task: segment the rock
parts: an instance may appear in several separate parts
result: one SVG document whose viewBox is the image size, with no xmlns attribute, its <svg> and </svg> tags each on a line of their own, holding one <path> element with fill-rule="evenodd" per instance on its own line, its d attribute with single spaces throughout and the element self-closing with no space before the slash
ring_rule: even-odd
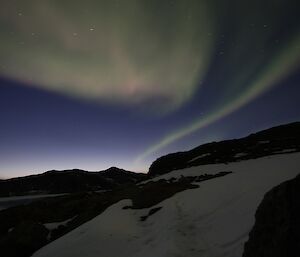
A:
<svg viewBox="0 0 300 257">
<path fill-rule="evenodd" d="M 148 175 L 153 177 L 167 173 L 174 170 L 182 169 L 194 166 L 219 163 L 226 163 L 261 157 L 276 154 L 300 151 L 300 122 L 297 122 L 275 127 L 255 133 L 243 138 L 209 143 L 201 145 L 189 151 L 173 153 L 163 156 L 154 161 L 150 167 Z"/>
<path fill-rule="evenodd" d="M 31 221 L 27 221 L 19 224 L 13 229 L 7 233 L 10 233 L 6 238 L 0 241 L 1 256 L 10 257 L 25 257 L 29 256 L 37 249 L 41 247 L 47 243 L 47 239 L 48 231 L 43 225 L 36 222 Z"/>
<path fill-rule="evenodd" d="M 277 186 L 267 193 L 258 208 L 255 216 L 256 220 L 253 228 L 249 235 L 249 239 L 245 245 L 243 257 L 296 257 L 300 255 L 300 174 L 297 177 L 289 181 L 283 183 Z"/>
</svg>

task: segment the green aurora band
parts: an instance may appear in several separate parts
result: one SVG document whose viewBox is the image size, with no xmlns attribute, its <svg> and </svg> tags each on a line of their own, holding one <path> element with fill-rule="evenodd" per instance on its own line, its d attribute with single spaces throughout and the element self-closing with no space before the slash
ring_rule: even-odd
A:
<svg viewBox="0 0 300 257">
<path fill-rule="evenodd" d="M 149 148 L 136 159 L 134 163 L 139 163 L 152 154 L 157 152 L 167 146 L 200 129 L 205 127 L 237 110 L 269 89 L 282 79 L 299 67 L 300 61 L 300 33 L 276 56 L 272 61 L 271 65 L 267 66 L 258 79 L 253 80 L 247 90 L 243 91 L 239 96 L 234 99 L 228 99 L 226 103 L 205 116 L 199 119 L 179 130 L 167 136 L 160 141 Z"/>
<path fill-rule="evenodd" d="M 0 75 L 27 83 L 28 85 L 64 94 L 76 98 L 111 104 L 141 105 L 154 99 L 158 99 L 158 105 L 147 106 L 148 113 L 166 114 L 177 109 L 189 100 L 197 89 L 197 82 L 205 73 L 208 66 L 213 48 L 213 25 L 208 15 L 209 11 L 205 1 L 162 1 L 128 0 L 124 1 L 108 0 L 67 1 L 63 0 L 29 0 L 25 1 L 13 0 L 4 0 L 0 9 Z"/>
</svg>

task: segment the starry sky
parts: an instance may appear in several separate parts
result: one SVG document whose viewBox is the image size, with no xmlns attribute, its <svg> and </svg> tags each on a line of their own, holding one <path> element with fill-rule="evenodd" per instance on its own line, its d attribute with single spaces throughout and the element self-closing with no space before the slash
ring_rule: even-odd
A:
<svg viewBox="0 0 300 257">
<path fill-rule="evenodd" d="M 43 172 L 52 169 L 79 168 L 89 170 L 100 170 L 115 166 L 135 171 L 146 172 L 151 162 L 161 155 L 176 151 L 186 150 L 207 142 L 240 137 L 259 130 L 284 123 L 300 120 L 300 37 L 299 0 L 245 0 L 241 1 L 233 0 L 89 0 L 85 1 L 69 0 L 0 0 L 0 179 Z"/>
</svg>

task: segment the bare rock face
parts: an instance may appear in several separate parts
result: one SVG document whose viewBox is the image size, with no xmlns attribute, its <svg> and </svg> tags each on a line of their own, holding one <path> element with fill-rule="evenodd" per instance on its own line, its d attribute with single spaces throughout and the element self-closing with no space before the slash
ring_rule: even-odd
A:
<svg viewBox="0 0 300 257">
<path fill-rule="evenodd" d="M 300 256 L 300 173 L 297 177 L 289 181 L 283 183 L 269 191 L 265 196 L 258 208 L 255 216 L 256 220 L 255 224 L 249 235 L 249 239 L 245 245 L 243 257 L 295 257 Z"/>
</svg>

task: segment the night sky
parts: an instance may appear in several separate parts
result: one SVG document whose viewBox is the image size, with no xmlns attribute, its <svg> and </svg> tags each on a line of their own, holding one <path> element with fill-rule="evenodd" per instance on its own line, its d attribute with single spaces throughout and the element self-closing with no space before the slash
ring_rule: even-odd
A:
<svg viewBox="0 0 300 257">
<path fill-rule="evenodd" d="M 5 178 L 43 172 L 47 170 L 77 168 L 89 170 L 100 170 L 115 166 L 135 171 L 146 172 L 152 161 L 163 154 L 192 148 L 206 142 L 241 137 L 256 131 L 281 124 L 300 120 L 300 3 L 296 0 L 254 0 L 250 1 L 220 0 L 89 0 L 85 1 L 69 0 L 0 0 L 0 178 Z"/>
</svg>

